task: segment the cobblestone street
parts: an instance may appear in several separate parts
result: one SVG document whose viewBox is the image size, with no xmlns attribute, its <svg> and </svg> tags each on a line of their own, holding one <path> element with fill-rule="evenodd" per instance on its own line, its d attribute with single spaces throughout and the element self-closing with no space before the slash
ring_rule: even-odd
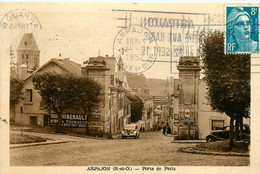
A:
<svg viewBox="0 0 260 174">
<path fill-rule="evenodd" d="M 118 139 L 108 140 L 84 138 L 63 135 L 59 135 L 35 133 L 29 133 L 53 139 L 61 139 L 74 141 L 68 143 L 37 146 L 10 149 L 10 165 L 13 166 L 245 166 L 249 165 L 249 157 L 225 156 L 206 155 L 198 154 L 192 154 L 177 152 L 177 149 L 181 147 L 188 147 L 195 146 L 195 144 L 188 144 L 172 143 L 173 137 L 164 136 L 161 132 L 146 132 L 141 134 L 141 139 Z"/>
</svg>

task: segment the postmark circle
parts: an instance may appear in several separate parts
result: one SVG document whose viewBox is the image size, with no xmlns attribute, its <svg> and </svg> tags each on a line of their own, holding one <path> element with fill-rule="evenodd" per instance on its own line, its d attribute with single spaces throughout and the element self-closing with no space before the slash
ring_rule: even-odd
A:
<svg viewBox="0 0 260 174">
<path fill-rule="evenodd" d="M 23 9 L 15 9 L 6 13 L 4 17 L 1 19 L 0 24 L 0 29 L 5 30 L 21 30 L 30 31 L 41 30 L 42 28 L 42 27 L 37 17 L 31 12 L 27 10 Z"/>
<path fill-rule="evenodd" d="M 141 73 L 147 70 L 153 65 L 156 60 L 157 54 L 157 44 L 156 40 L 154 36 L 148 29 L 138 25 L 134 25 L 129 27 L 128 27 L 121 30 L 116 36 L 114 40 L 113 49 L 113 53 L 117 61 L 118 62 L 122 61 L 123 65 L 123 69 L 131 73 Z"/>
</svg>

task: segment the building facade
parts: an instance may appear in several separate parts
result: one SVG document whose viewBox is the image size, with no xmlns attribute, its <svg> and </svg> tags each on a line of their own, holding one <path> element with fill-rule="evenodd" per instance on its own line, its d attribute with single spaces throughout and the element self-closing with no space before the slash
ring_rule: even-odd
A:
<svg viewBox="0 0 260 174">
<path fill-rule="evenodd" d="M 79 75 L 81 74 L 81 69 L 80 65 L 72 61 L 71 62 L 68 58 L 62 59 L 64 58 L 53 58 L 43 65 L 37 70 L 35 71 L 24 79 L 24 87 L 23 91 L 24 95 L 24 100 L 19 103 L 16 107 L 15 112 L 15 123 L 26 126 L 50 126 L 50 113 L 44 109 L 43 108 L 41 104 L 41 97 L 37 91 L 33 88 L 32 78 L 33 74 L 38 73 L 48 72 L 65 73 L 73 73 Z M 74 113 L 77 114 L 83 114 L 82 112 L 80 113 Z"/>
<path fill-rule="evenodd" d="M 202 79 L 200 79 L 200 75 L 201 67 L 199 57 L 181 57 L 179 63 L 177 67 L 179 71 L 179 79 L 174 79 L 174 92 L 172 96 L 172 105 L 173 109 L 172 128 L 174 134 L 178 135 L 179 139 L 204 139 L 210 131 L 224 126 L 229 125 L 229 117 L 216 111 L 211 108 L 210 103 L 210 99 L 207 94 L 207 87 L 206 82 Z M 250 124 L 250 120 L 245 118 L 243 123 Z"/>
<path fill-rule="evenodd" d="M 130 102 L 126 96 L 126 92 L 128 88 L 128 85 L 126 80 L 125 73 L 122 68 L 122 62 L 120 59 L 117 63 L 115 57 L 111 57 L 107 56 L 103 57 L 100 56 L 96 57 L 90 57 L 88 61 L 83 64 L 82 69 L 82 76 L 90 77 L 94 79 L 99 82 L 102 86 L 102 92 L 101 102 L 97 105 L 92 108 L 97 113 L 96 116 L 92 115 L 90 122 L 90 129 L 93 132 L 98 132 L 102 131 L 108 133 L 114 134 L 118 134 L 122 130 L 125 125 L 131 123 L 129 122 L 131 115 L 130 106 Z"/>
<path fill-rule="evenodd" d="M 129 92 L 130 90 L 131 95 L 135 95 L 139 97 L 140 97 L 144 104 L 144 108 L 142 112 L 142 120 L 139 120 L 138 123 L 138 127 L 143 129 L 147 131 L 153 129 L 155 124 L 154 111 L 153 97 L 152 96 L 150 92 L 150 90 L 146 83 L 146 79 L 144 75 L 142 74 L 139 75 L 127 73 L 126 75 L 128 84 Z"/>
<path fill-rule="evenodd" d="M 126 96 L 126 91 L 128 90 L 128 86 L 125 74 L 122 68 L 123 67 L 122 60 L 116 61 L 114 57 L 104 56 L 92 57 L 82 65 L 69 60 L 69 58 L 62 58 L 61 55 L 57 58 L 53 58 L 39 68 L 40 57 L 39 59 L 40 51 L 32 34 L 24 34 L 24 35 L 17 49 L 17 71 L 19 75 L 24 81 L 24 100 L 15 106 L 14 113 L 11 114 L 16 124 L 27 126 L 43 127 L 46 126 L 55 126 L 57 119 L 55 113 L 50 113 L 43 108 L 41 102 L 41 97 L 37 91 L 33 87 L 32 78 L 33 74 L 46 72 L 65 73 L 71 73 L 80 76 L 91 77 L 101 84 L 102 88 L 101 95 L 101 101 L 92 108 L 89 115 L 84 115 L 83 110 L 66 110 L 62 117 L 63 117 L 63 127 L 69 127 L 75 129 L 72 131 L 86 132 L 86 125 L 88 120 L 90 134 L 101 135 L 105 133 L 117 134 L 123 129 L 124 125 L 129 124 L 131 120 L 131 112 L 130 107 L 131 103 Z"/>
</svg>

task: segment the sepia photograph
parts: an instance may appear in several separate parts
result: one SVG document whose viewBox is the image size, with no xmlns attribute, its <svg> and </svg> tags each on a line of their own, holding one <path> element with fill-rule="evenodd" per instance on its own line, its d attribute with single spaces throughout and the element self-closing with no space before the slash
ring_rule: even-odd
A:
<svg viewBox="0 0 260 174">
<path fill-rule="evenodd" d="M 126 2 L 122 3 L 108 2 L 0 2 L 0 38 L 1 46 L 0 77 L 1 81 L 0 96 L 0 135 L 1 173 L 5 174 L 26 173 L 179 173 L 245 173 L 256 174 L 260 172 L 260 162 L 258 158 L 260 141 L 258 130 L 259 122 L 260 57 L 259 50 L 259 3 L 162 3 Z"/>
</svg>

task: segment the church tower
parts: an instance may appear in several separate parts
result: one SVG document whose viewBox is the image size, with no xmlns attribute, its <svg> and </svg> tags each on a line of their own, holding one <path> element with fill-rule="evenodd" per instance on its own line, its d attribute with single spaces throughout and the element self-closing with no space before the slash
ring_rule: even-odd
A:
<svg viewBox="0 0 260 174">
<path fill-rule="evenodd" d="M 40 60 L 40 51 L 37 45 L 34 37 L 32 33 L 25 33 L 21 41 L 20 42 L 19 46 L 17 49 L 17 68 L 18 74 L 22 76 L 22 77 L 26 77 L 26 76 L 34 71 L 39 68 Z"/>
</svg>

